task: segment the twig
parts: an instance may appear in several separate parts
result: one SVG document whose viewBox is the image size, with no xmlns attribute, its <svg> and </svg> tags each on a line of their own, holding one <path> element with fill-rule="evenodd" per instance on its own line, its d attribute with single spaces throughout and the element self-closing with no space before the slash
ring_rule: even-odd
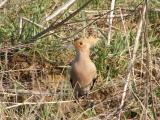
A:
<svg viewBox="0 0 160 120">
<path fill-rule="evenodd" d="M 53 14 L 47 17 L 46 16 L 46 21 L 48 21 L 52 19 L 53 19 L 62 12 L 65 12 L 63 11 L 69 8 L 67 7 L 69 7 L 75 2 L 77 1 L 75 0 L 68 0 L 66 3 L 61 6 L 55 11 L 54 10 Z"/>
<path fill-rule="evenodd" d="M 7 102 L 1 102 L 1 104 L 16 104 L 11 106 L 5 108 L 5 109 L 9 109 L 17 107 L 24 105 L 36 105 L 47 104 L 51 104 L 64 103 L 73 102 L 76 100 L 70 100 L 66 101 L 59 101 L 45 102 L 25 102 L 21 103 Z"/>
<path fill-rule="evenodd" d="M 20 19 L 19 22 L 19 35 L 23 34 L 22 33 L 23 21 L 21 17 L 18 19 Z"/>
<path fill-rule="evenodd" d="M 16 89 L 16 91 L 13 89 L 10 89 L 6 90 L 4 91 L 6 92 L 0 91 L 0 95 L 9 95 L 13 96 L 19 94 L 24 94 L 37 95 L 46 95 L 46 96 L 51 95 L 55 95 L 57 94 L 52 94 L 52 93 L 45 91 L 47 92 L 43 91 L 40 91 L 42 92 L 38 91 L 26 90 L 22 90 Z"/>
<path fill-rule="evenodd" d="M 40 28 L 45 29 L 47 28 L 43 26 L 35 22 L 34 22 L 31 20 L 25 17 L 21 17 L 22 19 L 35 25 Z"/>
<path fill-rule="evenodd" d="M 124 30 L 125 38 L 127 42 L 127 45 L 129 53 L 130 59 L 131 57 L 131 49 L 129 43 L 129 33 L 127 34 L 126 26 L 125 25 L 125 20 L 123 12 L 122 14 L 122 9 L 120 7 L 120 12 L 122 23 Z"/>
<path fill-rule="evenodd" d="M 8 0 L 5 0 L 0 3 L 0 8 L 1 8 L 6 4 Z"/>
<path fill-rule="evenodd" d="M 110 16 L 109 21 L 109 29 L 108 36 L 108 40 L 106 45 L 110 45 L 111 38 L 112 28 L 113 15 L 114 11 L 115 4 L 115 0 L 112 0 L 111 4 L 111 8 L 112 12 L 111 10 L 110 14 L 109 18 Z"/>
<path fill-rule="evenodd" d="M 17 50 L 30 47 L 34 44 L 32 43 L 28 43 L 30 44 L 20 44 L 12 47 L 4 48 L 5 49 L 1 48 L 0 51 L 0 53 L 6 52 L 7 49 L 9 51 L 7 52 L 14 51 L 19 51 Z"/>
<path fill-rule="evenodd" d="M 22 69 L 12 70 L 0 71 L 0 73 L 9 73 L 14 72 L 27 71 L 32 71 L 43 70 L 41 69 L 32 69 L 28 68 L 26 69 Z"/>
<path fill-rule="evenodd" d="M 148 36 L 148 19 L 149 21 L 148 16 L 148 1 L 150 0 L 144 0 L 145 3 L 144 6 L 146 10 L 145 14 L 143 14 L 144 26 L 144 40 L 146 48 L 146 61 L 147 59 L 146 63 L 147 69 L 146 73 L 147 77 L 145 87 L 145 98 L 144 102 L 146 110 L 145 108 L 144 112 L 145 110 L 144 118 L 143 116 L 144 120 L 148 119 L 147 118 L 147 114 L 148 104 L 149 95 L 151 97 L 152 101 L 152 106 L 154 119 L 157 120 L 157 118 L 154 106 L 154 101 L 152 93 L 152 85 L 151 81 L 152 77 L 152 70 L 151 65 L 152 67 L 151 53 L 149 41 Z"/>
<path fill-rule="evenodd" d="M 124 90 L 122 91 L 124 91 L 122 95 L 122 98 L 121 103 L 119 108 L 120 112 L 119 110 L 118 120 L 120 120 L 120 116 L 122 111 L 122 107 L 123 107 L 126 95 L 127 90 L 129 83 L 130 77 L 133 67 L 135 61 L 136 55 L 138 48 L 139 44 L 139 40 L 141 35 L 143 22 L 143 19 L 141 18 L 138 28 L 138 29 L 135 41 L 133 52 L 133 56 L 131 60 L 130 61 L 128 68 L 128 72 L 125 79 L 125 83 Z M 143 13 L 144 15 L 146 10 L 146 9 L 144 6 Z"/>
<path fill-rule="evenodd" d="M 120 15 L 122 22 L 122 23 L 124 30 L 126 37 L 127 35 L 127 31 L 126 30 L 124 17 L 125 16 L 122 12 L 121 7 L 120 10 Z"/>
<path fill-rule="evenodd" d="M 94 20 L 98 18 L 101 19 L 105 19 L 103 20 L 108 19 L 112 17 L 105 18 L 107 17 L 103 18 L 104 17 L 99 18 L 99 16 L 102 16 L 109 13 L 111 11 L 108 11 L 103 14 L 99 14 L 95 16 L 97 17 L 93 17 L 88 19 L 87 20 L 88 21 Z M 122 16 L 117 14 L 118 15 L 113 15 L 113 18 L 115 18 L 128 17 L 132 15 L 133 14 L 123 14 Z M 86 20 L 86 18 L 85 20 L 83 19 L 79 20 L 77 20 L 73 22 L 68 22 L 63 25 L 75 24 L 79 22 L 87 21 Z M 106 23 L 108 26 L 110 25 Z M 114 26 L 111 27 L 114 28 Z"/>
<path fill-rule="evenodd" d="M 97 13 L 95 14 L 100 13 L 106 13 L 104 12 L 109 11 L 111 10 L 104 9 L 96 10 L 98 9 L 94 10 L 81 10 L 87 13 L 88 14 L 92 14 Z M 126 11 L 135 12 L 140 10 L 141 9 L 143 8 L 141 6 L 139 7 L 140 6 L 136 7 L 137 8 L 135 11 L 135 8 L 125 8 L 124 7 L 120 9 L 123 11 Z M 148 11 L 151 12 L 160 12 L 160 9 L 158 8 L 148 8 Z M 73 13 L 73 11 L 71 10 L 69 10 L 69 13 Z M 116 12 L 121 12 L 118 10 L 116 10 Z"/>
<path fill-rule="evenodd" d="M 21 106 L 26 105 L 36 105 L 49 104 L 59 104 L 72 102 L 76 102 L 76 100 L 67 100 L 65 101 L 59 101 L 45 102 L 41 101 L 37 102 L 25 102 L 19 103 L 21 102 L 17 103 L 19 102 L 0 102 L 0 104 L 14 104 L 14 105 L 7 107 L 4 109 L 9 109 Z M 101 102 L 98 100 L 91 100 L 93 99 L 89 100 L 91 102 L 96 101 L 97 102 Z M 83 102 L 85 100 L 79 100 L 79 102 Z"/>
<path fill-rule="evenodd" d="M 148 103 L 149 93 L 149 89 L 150 85 L 149 87 L 150 75 L 149 76 L 150 72 L 150 60 L 149 56 L 150 58 L 149 51 L 150 51 L 149 48 L 150 50 L 148 43 L 148 38 L 147 23 L 148 23 L 147 20 L 147 11 L 146 13 L 147 9 L 147 2 L 149 1 L 145 0 L 144 0 L 145 4 L 144 3 L 144 8 L 146 9 L 145 14 L 143 14 L 142 18 L 143 16 L 144 25 L 144 41 L 146 45 L 147 49 L 146 53 L 147 53 L 146 59 L 147 61 L 146 65 L 148 70 L 147 72 L 146 70 L 147 75 L 148 73 L 145 86 L 145 93 L 144 104 L 146 109 L 143 109 L 144 113 L 143 116 L 143 120 L 147 120 L 147 115 Z"/>
</svg>

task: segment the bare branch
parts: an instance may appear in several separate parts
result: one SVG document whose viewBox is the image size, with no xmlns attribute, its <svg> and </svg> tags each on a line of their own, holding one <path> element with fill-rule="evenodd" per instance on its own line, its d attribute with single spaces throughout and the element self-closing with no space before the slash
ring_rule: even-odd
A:
<svg viewBox="0 0 160 120">
<path fill-rule="evenodd" d="M 124 104 L 127 90 L 129 84 L 131 72 L 132 72 L 133 66 L 135 61 L 136 55 L 138 48 L 139 44 L 139 40 L 141 35 L 143 23 L 143 18 L 141 18 L 138 28 L 137 34 L 136 37 L 134 47 L 132 60 L 131 58 L 128 68 L 128 72 L 125 79 L 125 83 L 124 90 L 122 91 L 124 91 L 122 95 L 122 98 L 121 103 L 119 109 L 120 110 L 119 113 L 118 120 L 120 120 L 120 116 L 122 111 L 122 108 Z M 146 11 L 146 7 L 143 8 L 143 13 L 142 14 L 144 15 Z"/>
<path fill-rule="evenodd" d="M 143 13 L 144 27 L 144 41 L 146 48 L 146 61 L 147 59 L 146 64 L 147 69 L 146 72 L 147 73 L 146 76 L 147 74 L 146 78 L 147 76 L 145 87 L 145 98 L 144 102 L 146 109 L 144 111 L 144 116 L 143 116 L 145 120 L 147 119 L 147 116 L 148 102 L 150 96 L 152 100 L 152 105 L 153 115 L 155 120 L 157 119 L 156 112 L 154 111 L 156 111 L 154 107 L 155 107 L 154 104 L 153 93 L 151 92 L 153 88 L 152 85 L 151 81 L 152 79 L 152 62 L 151 53 L 149 41 L 148 36 L 148 19 L 149 21 L 148 16 L 148 1 L 150 0 L 144 0 L 145 4 L 144 6 L 146 9 L 146 11 L 144 15 Z"/>
<path fill-rule="evenodd" d="M 36 105 L 47 104 L 51 104 L 64 103 L 74 102 L 76 100 L 71 100 L 67 101 L 59 101 L 45 102 L 27 102 L 19 103 L 5 102 L 1 102 L 1 104 L 16 104 L 11 106 L 5 108 L 5 109 L 9 109 L 21 106 L 26 105 Z"/>
<path fill-rule="evenodd" d="M 1 8 L 6 4 L 8 0 L 4 0 L 4 1 L 0 3 L 0 8 Z"/>
<path fill-rule="evenodd" d="M 111 10 L 109 18 L 109 27 L 108 38 L 107 45 L 110 45 L 111 38 L 112 28 L 113 15 L 114 11 L 115 4 L 115 0 L 112 0 L 111 5 Z"/>
<path fill-rule="evenodd" d="M 63 11 L 69 8 L 67 7 L 69 7 L 75 2 L 77 1 L 75 0 L 68 0 L 66 3 L 61 6 L 55 11 L 54 10 L 53 14 L 49 15 L 51 16 L 46 17 L 46 21 L 48 21 L 52 19 L 53 19 L 62 12 L 65 12 Z"/>
</svg>

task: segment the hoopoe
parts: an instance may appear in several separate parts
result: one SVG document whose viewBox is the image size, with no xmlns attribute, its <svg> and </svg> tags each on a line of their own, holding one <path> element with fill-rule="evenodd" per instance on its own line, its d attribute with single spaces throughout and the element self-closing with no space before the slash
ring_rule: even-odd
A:
<svg viewBox="0 0 160 120">
<path fill-rule="evenodd" d="M 90 90 L 92 89 L 95 82 L 97 78 L 97 73 L 95 64 L 91 61 L 90 56 L 90 48 L 97 43 L 97 39 L 93 37 L 89 37 L 87 38 L 82 38 L 74 41 L 74 46 L 76 51 L 76 55 L 74 60 L 73 60 L 71 64 L 70 79 L 71 84 L 74 90 L 74 94 L 76 99 L 77 99 L 83 96 L 87 96 Z"/>
</svg>

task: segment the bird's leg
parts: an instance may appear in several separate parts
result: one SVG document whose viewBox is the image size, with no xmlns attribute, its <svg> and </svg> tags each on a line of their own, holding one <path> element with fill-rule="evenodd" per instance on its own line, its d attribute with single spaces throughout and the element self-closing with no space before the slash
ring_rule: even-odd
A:
<svg viewBox="0 0 160 120">
<path fill-rule="evenodd" d="M 86 108 L 92 108 L 94 106 L 94 102 L 93 102 L 89 99 L 89 95 L 88 92 L 85 96 L 86 104 Z"/>
<path fill-rule="evenodd" d="M 79 104 L 79 102 L 78 91 L 74 91 L 75 93 L 74 92 L 75 96 L 74 94 L 75 97 L 75 101 L 74 102 L 78 104 Z"/>
</svg>

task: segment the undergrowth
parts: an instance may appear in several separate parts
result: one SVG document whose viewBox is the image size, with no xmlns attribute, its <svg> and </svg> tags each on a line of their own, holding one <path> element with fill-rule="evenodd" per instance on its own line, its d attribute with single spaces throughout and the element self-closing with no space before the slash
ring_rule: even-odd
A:
<svg viewBox="0 0 160 120">
<path fill-rule="evenodd" d="M 114 119 L 115 115 L 114 113 L 119 107 L 127 73 L 128 66 L 133 54 L 133 50 L 137 31 L 140 18 L 143 1 L 139 0 L 126 1 L 124 0 L 117 0 L 115 6 L 117 8 L 114 12 L 118 17 L 113 18 L 112 37 L 110 45 L 106 45 L 108 30 L 107 15 L 101 17 L 78 33 L 76 32 L 87 25 L 102 14 L 106 14 L 110 7 L 111 1 L 95 0 L 73 18 L 59 28 L 55 29 L 52 34 L 38 39 L 37 41 L 31 44 L 31 38 L 38 33 L 46 28 L 52 23 L 56 23 L 67 17 L 74 10 L 84 4 L 85 0 L 81 1 L 79 0 L 61 15 L 54 19 L 49 21 L 45 21 L 45 18 L 52 13 L 57 7 L 66 2 L 66 0 L 57 1 L 49 0 L 23 0 L 19 1 L 15 0 L 13 1 L 8 1 L 0 10 L 0 44 L 1 48 L 0 53 L 1 58 L 0 63 L 0 118 L 3 119 L 41 120 L 84 119 L 92 120 L 97 119 Z M 69 77 L 70 63 L 74 57 L 75 51 L 72 44 L 75 37 L 89 36 L 88 35 L 96 36 L 99 40 L 98 44 L 92 49 L 91 58 L 96 65 L 98 74 L 98 79 L 94 87 L 89 96 L 89 100 L 80 100 L 79 102 L 75 102 L 72 90 L 69 81 Z M 160 7 L 160 3 L 157 1 L 150 1 L 148 16 L 149 17 L 148 34 L 149 43 L 151 48 L 152 78 L 150 82 L 151 86 L 151 95 L 148 101 L 148 119 L 155 120 L 160 117 L 160 85 L 160 32 L 160 25 L 159 21 L 160 17 L 160 11 L 155 9 Z M 145 92 L 145 87 L 147 74 L 146 61 L 146 52 L 147 50 L 144 44 L 143 30 L 140 41 L 133 70 L 130 79 L 131 83 L 128 88 L 124 106 L 121 115 L 121 120 L 132 119 L 142 119 L 144 110 Z M 123 14 L 129 14 L 124 18 L 125 22 L 123 26 L 119 7 Z M 18 49 L 8 49 L 19 45 L 29 46 L 25 47 L 18 47 Z M 87 106 L 88 102 L 93 103 L 92 108 Z M 77 33 L 76 35 L 72 37 L 73 33 Z M 19 23 L 22 19 L 23 23 Z"/>
</svg>

